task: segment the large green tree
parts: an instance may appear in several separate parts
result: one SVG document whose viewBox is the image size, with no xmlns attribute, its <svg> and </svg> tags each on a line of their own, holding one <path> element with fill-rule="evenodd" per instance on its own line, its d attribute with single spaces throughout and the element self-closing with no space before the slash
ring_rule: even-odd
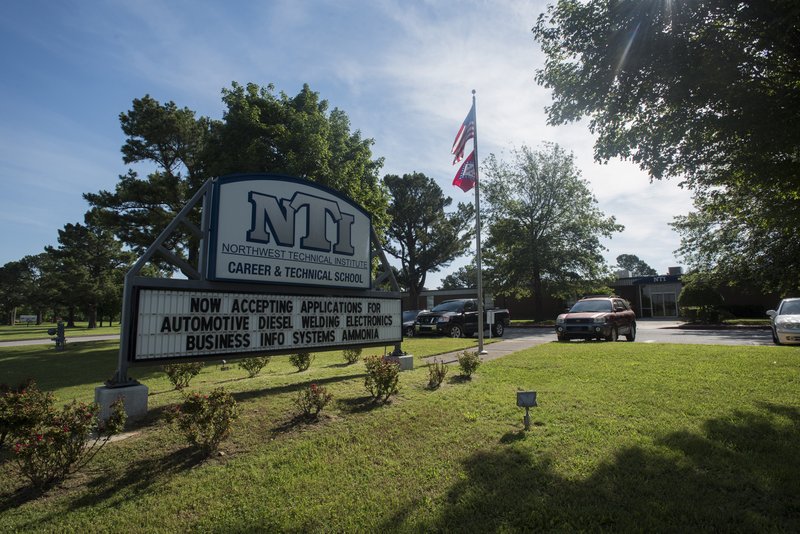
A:
<svg viewBox="0 0 800 534">
<path fill-rule="evenodd" d="M 17 313 L 17 308 L 25 303 L 26 299 L 26 289 L 28 284 L 29 274 L 28 269 L 25 262 L 19 260 L 6 263 L 0 269 L 0 308 L 2 311 L 2 322 L 11 325 L 15 324 Z"/>
<path fill-rule="evenodd" d="M 561 124 L 589 116 L 589 127 L 597 136 L 594 155 L 601 161 L 617 156 L 635 161 L 655 179 L 677 177 L 694 190 L 697 215 L 678 219 L 676 227 L 684 236 L 683 252 L 690 263 L 698 258 L 712 263 L 711 271 L 722 268 L 729 276 L 788 291 L 800 287 L 800 241 L 791 237 L 800 223 L 800 4 L 792 0 L 735 1 L 713 0 L 640 1 L 560 0 L 540 16 L 533 32 L 546 56 L 545 64 L 537 73 L 537 82 L 553 90 L 553 103 L 547 110 L 550 124 Z M 699 234 L 709 235 L 711 239 L 697 240 Z"/>
<path fill-rule="evenodd" d="M 122 131 L 127 137 L 122 149 L 124 164 L 145 163 L 155 168 L 143 179 L 133 169 L 120 176 L 114 192 L 104 191 L 83 194 L 91 206 L 88 218 L 93 224 L 110 230 L 127 245 L 139 253 L 143 252 L 170 222 L 208 177 L 204 160 L 209 142 L 211 121 L 206 117 L 195 118 L 195 112 L 187 108 L 180 108 L 173 102 L 162 104 L 148 95 L 133 101 L 132 108 L 119 116 Z M 178 232 L 164 245 L 176 255 L 194 264 L 198 255 L 199 242 L 187 232 Z M 199 225 L 199 211 L 190 217 Z"/>
<path fill-rule="evenodd" d="M 469 249 L 474 233 L 471 224 L 474 220 L 474 207 L 470 204 L 459 203 L 455 210 L 448 213 L 444 210 L 452 204 L 452 199 L 445 196 L 436 182 L 422 173 L 398 175 L 386 175 L 383 180 L 391 195 L 389 210 L 391 221 L 387 230 L 388 242 L 385 247 L 386 252 L 401 261 L 400 276 L 401 285 L 407 287 L 412 302 L 416 303 L 425 283 L 428 273 L 437 272 Z"/>
<path fill-rule="evenodd" d="M 616 257 L 617 267 L 629 271 L 632 276 L 653 276 L 657 275 L 657 271 L 635 255 L 627 254 L 623 254 Z"/>
<path fill-rule="evenodd" d="M 598 208 L 596 200 L 575 165 L 574 156 L 555 144 L 547 144 L 540 150 L 533 150 L 525 146 L 512 152 L 510 161 L 504 161 L 491 154 L 485 162 L 483 191 L 487 206 L 485 213 L 488 233 L 483 257 L 491 272 L 491 282 L 497 293 L 520 297 L 534 295 L 535 319 L 542 319 L 542 300 L 545 293 L 563 297 L 605 286 L 609 273 L 602 254 L 605 249 L 599 240 L 623 229 L 612 216 L 607 218 Z"/>
<path fill-rule="evenodd" d="M 180 108 L 173 102 L 162 104 L 149 96 L 134 100 L 131 110 L 120 115 L 120 122 L 127 139 L 122 149 L 124 163 L 147 163 L 155 168 L 143 179 L 133 169 L 121 177 L 114 191 L 103 191 L 83 195 L 92 207 L 88 219 L 91 223 L 111 230 L 127 245 L 139 253 L 149 246 L 208 178 L 237 172 L 265 172 L 303 177 L 346 193 L 370 212 L 379 231 L 386 226 L 388 200 L 378 175 L 383 160 L 373 159 L 371 151 L 372 139 L 362 139 L 359 131 L 351 132 L 348 116 L 338 108 L 328 113 L 328 103 L 306 85 L 297 96 L 275 95 L 272 85 L 262 88 L 254 84 L 243 86 L 233 83 L 230 89 L 223 90 L 223 101 L 227 108 L 221 121 L 198 116 L 189 108 Z M 166 244 L 167 249 L 194 266 L 198 256 L 199 243 L 188 231 L 180 230 Z M 199 225 L 199 209 L 189 217 Z"/>
<path fill-rule="evenodd" d="M 21 261 L 26 267 L 25 303 L 31 310 L 36 312 L 37 318 L 37 324 L 41 322 L 49 310 L 55 315 L 60 304 L 59 285 L 56 275 L 56 266 L 46 251 L 42 253 L 23 257 Z"/>
<path fill-rule="evenodd" d="M 477 288 L 477 266 L 473 263 L 462 267 L 441 279 L 441 289 L 458 289 Z M 487 279 L 491 277 L 486 276 Z"/>
<path fill-rule="evenodd" d="M 122 292 L 122 274 L 128 269 L 133 260 L 133 254 L 123 250 L 121 242 L 115 239 L 112 234 L 102 228 L 70 223 L 58 232 L 58 247 L 48 246 L 46 251 L 55 265 L 55 275 L 58 281 L 58 291 L 69 311 L 68 326 L 74 326 L 74 312 L 76 308 L 85 311 L 88 321 L 88 328 L 96 328 L 98 311 L 102 311 L 104 304 L 108 307 L 119 303 L 119 296 Z"/>
<path fill-rule="evenodd" d="M 373 158 L 371 147 L 375 142 L 371 139 L 363 139 L 359 130 L 352 132 L 349 119 L 345 112 L 337 108 L 329 111 L 329 103 L 306 84 L 296 96 L 291 97 L 283 92 L 276 94 L 272 85 L 262 87 L 251 83 L 244 86 L 233 82 L 230 89 L 223 90 L 223 101 L 227 107 L 222 121 L 213 124 L 213 143 L 209 148 L 208 162 L 212 174 L 216 176 L 239 172 L 268 172 L 304 178 L 345 193 L 368 211 L 379 234 L 387 227 L 388 197 L 380 182 L 379 171 L 383 164 L 383 158 Z"/>
</svg>

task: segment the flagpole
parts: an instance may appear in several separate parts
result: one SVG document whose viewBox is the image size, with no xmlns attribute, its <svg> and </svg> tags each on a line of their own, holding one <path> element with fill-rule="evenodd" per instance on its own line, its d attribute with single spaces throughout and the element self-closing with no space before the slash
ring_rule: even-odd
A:
<svg viewBox="0 0 800 534">
<path fill-rule="evenodd" d="M 481 244 L 481 226 L 479 184 L 479 174 L 478 169 L 479 167 L 477 137 L 478 139 L 477 126 L 476 92 L 473 88 L 472 93 L 472 104 L 474 112 L 474 125 L 473 148 L 475 185 L 476 237 L 476 257 L 477 279 L 477 302 L 478 324 L 478 350 L 479 354 L 486 354 L 484 347 L 484 309 L 482 279 Z"/>
</svg>

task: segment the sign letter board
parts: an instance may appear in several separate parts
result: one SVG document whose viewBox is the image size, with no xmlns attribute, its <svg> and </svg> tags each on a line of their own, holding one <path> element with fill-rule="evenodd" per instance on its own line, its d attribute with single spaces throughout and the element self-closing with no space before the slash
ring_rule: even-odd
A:
<svg viewBox="0 0 800 534">
<path fill-rule="evenodd" d="M 256 293 L 241 293 L 199 290 L 152 289 L 139 288 L 136 301 L 132 362 L 144 362 L 162 359 L 200 359 L 213 356 L 302 352 L 317 347 L 328 350 L 342 347 L 390 345 L 402 341 L 401 301 L 394 298 L 316 296 Z"/>
</svg>

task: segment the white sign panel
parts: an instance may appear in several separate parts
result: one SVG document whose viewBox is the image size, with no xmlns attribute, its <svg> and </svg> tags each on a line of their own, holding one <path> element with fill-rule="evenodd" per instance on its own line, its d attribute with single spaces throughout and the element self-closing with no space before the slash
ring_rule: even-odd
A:
<svg viewBox="0 0 800 534">
<path fill-rule="evenodd" d="M 257 294 L 153 289 L 139 289 L 134 340 L 133 362 L 165 358 L 200 358 L 209 356 L 259 353 L 303 351 L 319 347 L 372 346 L 393 344 L 402 340 L 401 300 L 392 298 L 311 296 Z"/>
<path fill-rule="evenodd" d="M 372 219 L 363 209 L 345 196 L 317 184 L 294 178 L 270 175 L 244 175 L 219 178 L 215 188 L 212 215 L 208 278 L 214 280 L 259 282 L 330 287 L 369 288 L 371 283 L 370 231 Z"/>
</svg>

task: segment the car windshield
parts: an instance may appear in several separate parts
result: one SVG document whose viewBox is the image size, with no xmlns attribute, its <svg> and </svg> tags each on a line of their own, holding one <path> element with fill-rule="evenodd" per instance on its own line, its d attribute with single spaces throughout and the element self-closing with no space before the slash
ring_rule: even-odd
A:
<svg viewBox="0 0 800 534">
<path fill-rule="evenodd" d="M 612 305 L 610 300 L 588 300 L 586 301 L 579 301 L 570 309 L 570 313 L 583 312 L 608 312 L 612 311 Z"/>
<path fill-rule="evenodd" d="M 410 310 L 408 311 L 404 311 L 403 314 L 403 320 L 404 322 L 414 320 L 417 316 L 419 314 L 419 310 Z"/>
<path fill-rule="evenodd" d="M 461 311 L 464 302 L 458 301 L 446 301 L 432 308 L 432 312 L 454 312 Z"/>
<path fill-rule="evenodd" d="M 791 301 L 785 301 L 780 309 L 780 315 L 800 315 L 800 300 L 795 300 Z"/>
</svg>

